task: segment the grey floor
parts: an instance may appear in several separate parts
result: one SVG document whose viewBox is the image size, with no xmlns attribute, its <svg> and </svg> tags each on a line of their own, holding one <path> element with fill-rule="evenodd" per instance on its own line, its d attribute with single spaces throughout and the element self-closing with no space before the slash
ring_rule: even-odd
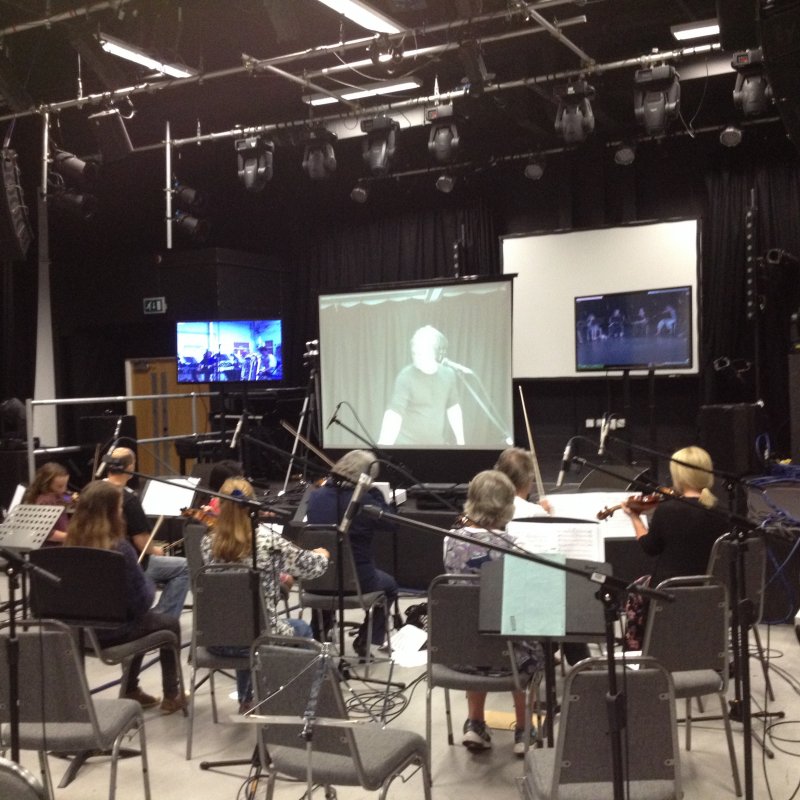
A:
<svg viewBox="0 0 800 800">
<path fill-rule="evenodd" d="M 213 724 L 207 684 L 199 691 L 192 761 L 185 760 L 187 721 L 179 714 L 163 717 L 157 709 L 145 712 L 153 797 L 159 800 L 191 798 L 244 798 L 243 787 L 248 775 L 248 767 L 232 767 L 208 771 L 200 770 L 201 761 L 250 757 L 254 747 L 254 727 L 234 724 L 226 717 L 236 711 L 236 702 L 226 696 L 234 689 L 233 682 L 223 677 L 217 685 L 224 716 L 219 724 Z M 800 782 L 800 649 L 793 625 L 761 627 L 762 640 L 769 651 L 776 700 L 768 708 L 785 713 L 785 719 L 773 723 L 767 734 L 768 746 L 775 752 L 772 759 L 753 741 L 753 798 L 791 798 Z M 460 800 L 509 800 L 519 797 L 516 783 L 523 771 L 522 761 L 513 755 L 511 731 L 495 730 L 492 750 L 475 756 L 459 745 L 447 746 L 442 690 L 434 692 L 433 771 L 433 797 Z M 720 722 L 694 723 L 692 749 L 688 754 L 681 748 L 681 768 L 686 798 L 734 797 L 725 739 Z M 56 790 L 56 800 L 90 800 L 108 797 L 109 768 L 105 758 L 89 760 L 70 787 Z M 405 692 L 409 705 L 391 725 L 425 733 L 425 683 L 421 682 Z M 138 758 L 120 762 L 118 796 L 121 800 L 144 797 Z M 418 773 L 405 782 L 395 781 L 388 797 L 403 800 L 423 797 Z M 87 668 L 90 685 L 96 686 L 116 677 L 116 670 L 89 658 Z M 751 658 L 754 700 L 764 706 L 764 680 L 757 662 Z M 156 695 L 161 683 L 157 664 L 142 674 L 142 687 Z M 295 783 L 281 782 L 275 795 L 279 798 L 302 798 L 304 787 Z M 511 696 L 491 695 L 487 707 L 498 712 L 511 712 Z M 395 669 L 394 678 L 411 686 L 424 669 Z M 465 714 L 464 696 L 455 696 L 453 713 L 459 730 Z M 359 789 L 340 788 L 337 795 L 344 799 L 377 796 Z M 742 776 L 744 744 L 740 725 L 735 724 L 735 739 Z M 55 782 L 59 781 L 66 764 L 57 758 L 49 759 Z M 185 639 L 190 639 L 191 611 L 185 611 L 182 620 Z M 35 754 L 23 753 L 23 764 L 36 770 Z M 265 797 L 264 783 L 258 787 L 256 797 Z M 353 681 L 352 688 L 359 692 L 366 687 Z M 763 733 L 763 723 L 756 719 L 755 727 Z M 102 696 L 116 696 L 113 688 Z M 188 680 L 189 671 L 184 663 L 184 674 Z M 323 797 L 320 789 L 313 796 Z"/>
</svg>

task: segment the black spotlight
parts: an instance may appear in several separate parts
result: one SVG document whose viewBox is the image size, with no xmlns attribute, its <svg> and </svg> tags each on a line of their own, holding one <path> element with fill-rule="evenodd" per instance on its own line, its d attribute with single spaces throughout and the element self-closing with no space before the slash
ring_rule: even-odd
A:
<svg viewBox="0 0 800 800">
<path fill-rule="evenodd" d="M 71 153 L 56 148 L 52 160 L 52 167 L 65 181 L 77 183 L 84 187 L 97 179 L 99 172 L 99 166 L 95 161 L 82 159 Z"/>
<path fill-rule="evenodd" d="M 438 163 L 445 163 L 452 161 L 458 153 L 460 142 L 458 129 L 454 115 L 452 105 L 437 106 L 437 107 L 426 112 L 426 117 L 431 123 L 431 129 L 428 142 L 428 151 Z"/>
<path fill-rule="evenodd" d="M 764 68 L 762 50 L 760 47 L 735 53 L 730 64 L 737 71 L 737 76 L 733 96 L 734 105 L 745 116 L 756 116 L 764 113 L 773 99 L 773 92 Z"/>
<path fill-rule="evenodd" d="M 51 195 L 50 200 L 52 207 L 77 221 L 87 222 L 95 216 L 99 207 L 98 199 L 93 195 L 80 192 L 73 189 L 65 189 Z"/>
<path fill-rule="evenodd" d="M 594 129 L 595 120 L 590 101 L 595 96 L 594 88 L 582 79 L 569 84 L 557 93 L 559 101 L 555 124 L 555 130 L 564 140 L 568 144 L 583 142 Z"/>
<path fill-rule="evenodd" d="M 177 228 L 187 234 L 191 239 L 200 243 L 207 241 L 210 233 L 210 224 L 208 220 L 196 217 L 183 211 L 177 210 L 173 216 L 173 222 Z"/>
<path fill-rule="evenodd" d="M 447 173 L 442 173 L 437 178 L 435 182 L 435 186 L 438 191 L 448 194 L 452 192 L 456 185 L 457 179 L 454 175 Z"/>
<path fill-rule="evenodd" d="M 372 174 L 376 176 L 382 176 L 389 172 L 396 150 L 396 134 L 400 124 L 391 118 L 383 115 L 370 119 L 362 120 L 360 124 L 361 130 L 367 134 L 362 146 L 362 155 Z"/>
<path fill-rule="evenodd" d="M 636 70 L 634 78 L 634 110 L 636 119 L 645 129 L 649 135 L 659 135 L 665 133 L 671 120 L 678 117 L 680 112 L 680 90 L 679 75 L 671 65 L 663 65 Z"/>
<path fill-rule="evenodd" d="M 369 197 L 370 190 L 368 185 L 362 181 L 358 181 L 351 191 L 350 196 L 353 201 L 361 204 L 366 203 Z"/>
<path fill-rule="evenodd" d="M 337 164 L 333 144 L 336 140 L 335 134 L 323 128 L 312 129 L 305 145 L 302 167 L 311 180 L 322 180 L 328 178 L 336 172 Z"/>
<path fill-rule="evenodd" d="M 259 136 L 254 136 L 235 140 L 235 148 L 237 155 L 238 176 L 247 191 L 258 192 L 264 189 L 267 183 L 273 176 L 274 142 Z"/>
<path fill-rule="evenodd" d="M 208 205 L 208 197 L 203 193 L 189 186 L 181 184 L 175 179 L 173 183 L 173 192 L 175 205 L 182 210 L 189 212 L 204 212 Z"/>
</svg>

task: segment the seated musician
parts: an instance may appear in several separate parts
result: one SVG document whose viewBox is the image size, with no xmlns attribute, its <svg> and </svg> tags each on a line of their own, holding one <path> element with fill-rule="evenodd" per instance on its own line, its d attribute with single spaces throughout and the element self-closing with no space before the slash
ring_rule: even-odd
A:
<svg viewBox="0 0 800 800">
<path fill-rule="evenodd" d="M 501 557 L 502 553 L 486 548 L 486 544 L 508 547 L 512 544 L 504 530 L 514 514 L 515 487 L 505 474 L 497 470 L 486 470 L 479 473 L 470 481 L 463 516 L 454 532 L 473 541 L 469 542 L 447 536 L 444 541 L 444 565 L 447 573 L 461 573 L 478 574 L 483 563 Z M 463 728 L 462 744 L 474 753 L 491 748 L 491 737 L 486 728 L 485 715 L 486 692 L 466 691 L 468 716 Z M 515 653 L 520 671 L 528 672 L 540 671 L 543 667 L 543 653 L 539 643 L 515 643 Z M 513 752 L 520 757 L 525 753 L 524 733 L 526 722 L 525 693 L 513 692 L 516 721 Z"/>
<path fill-rule="evenodd" d="M 249 506 L 224 498 L 220 502 L 219 517 L 208 535 L 203 538 L 201 545 L 204 564 L 236 564 L 253 567 L 253 549 L 252 536 L 256 535 L 256 567 L 261 573 L 261 582 L 270 628 L 273 632 L 283 635 L 311 637 L 312 631 L 308 623 L 298 618 L 278 618 L 277 608 L 280 591 L 280 574 L 284 572 L 294 576 L 312 578 L 323 574 L 328 567 L 329 553 L 323 547 L 310 551 L 295 546 L 268 525 L 260 524 L 254 534 L 251 523 Z M 249 670 L 237 670 L 237 691 L 241 714 L 250 709 L 252 701 L 252 682 Z M 254 495 L 252 484 L 242 477 L 234 477 L 225 481 L 220 490 L 224 495 L 251 499 Z M 220 655 L 239 656 L 247 655 L 249 648 L 222 647 L 214 650 Z"/>
<path fill-rule="evenodd" d="M 64 508 L 44 546 L 50 546 L 61 544 L 66 537 L 70 519 L 67 509 L 74 505 L 77 495 L 68 492 L 69 471 L 58 462 L 47 462 L 38 469 L 31 484 L 25 492 L 22 499 L 22 504 L 51 505 L 61 506 Z"/>
<path fill-rule="evenodd" d="M 143 571 L 138 561 L 137 553 L 125 535 L 122 488 L 107 481 L 93 481 L 81 492 L 63 546 L 91 547 L 117 551 L 124 557 L 129 622 L 112 629 L 97 629 L 97 637 L 103 646 L 108 647 L 136 640 L 156 631 L 169 630 L 176 635 L 180 651 L 181 630 L 178 618 L 150 609 L 155 593 L 155 585 Z M 177 665 L 174 651 L 168 647 L 159 651 L 162 679 L 163 698 L 160 702 L 161 714 L 171 714 L 184 708 L 187 702 L 180 694 Z M 140 689 L 138 680 L 144 654 L 138 654 L 131 662 L 126 685 L 122 687 L 124 696 L 137 701 L 145 708 L 158 705 L 160 701 Z"/>
<path fill-rule="evenodd" d="M 329 477 L 322 486 L 314 490 L 309 497 L 307 512 L 307 522 L 314 524 L 339 525 L 362 473 L 374 479 L 378 473 L 378 463 L 373 453 L 363 450 L 353 450 L 341 457 L 333 467 Z M 359 515 L 353 519 L 348 534 L 356 570 L 362 592 L 384 591 L 389 604 L 393 603 L 397 595 L 397 584 L 394 577 L 376 567 L 372 553 L 372 543 L 374 535 L 393 530 L 393 524 Z M 372 644 L 383 645 L 386 633 L 386 622 L 384 610 L 380 606 L 375 609 L 372 630 Z M 315 638 L 323 640 L 328 637 L 333 621 L 333 615 L 323 611 L 323 629 L 319 630 L 317 614 L 313 620 Z M 367 625 L 366 618 L 353 643 L 355 652 L 361 657 L 365 657 L 369 648 L 366 641 Z M 385 510 L 389 508 L 380 492 L 373 487 L 363 497 L 363 504 L 375 505 Z"/>
<path fill-rule="evenodd" d="M 631 520 L 637 540 L 645 553 L 656 558 L 655 566 L 650 581 L 654 586 L 666 579 L 679 576 L 705 574 L 713 544 L 728 528 L 728 522 L 724 514 L 708 513 L 717 501 L 710 489 L 714 481 L 712 460 L 708 452 L 698 446 L 689 446 L 673 453 L 670 468 L 673 491 L 681 496 L 678 500 L 670 498 L 648 507 L 653 509 L 648 527 L 642 518 L 644 513 L 631 498 L 620 505 Z M 641 608 L 629 609 L 626 642 L 628 650 L 641 650 L 646 614 L 646 604 L 637 603 Z"/>
<path fill-rule="evenodd" d="M 520 519 L 546 515 L 552 513 L 552 509 L 549 503 L 544 497 L 540 497 L 538 503 L 532 502 L 528 499 L 532 493 L 535 480 L 535 472 L 533 459 L 531 453 L 520 448 L 511 447 L 504 450 L 500 455 L 494 469 L 504 473 L 511 481 L 515 487 L 514 508 L 513 519 Z"/>
</svg>

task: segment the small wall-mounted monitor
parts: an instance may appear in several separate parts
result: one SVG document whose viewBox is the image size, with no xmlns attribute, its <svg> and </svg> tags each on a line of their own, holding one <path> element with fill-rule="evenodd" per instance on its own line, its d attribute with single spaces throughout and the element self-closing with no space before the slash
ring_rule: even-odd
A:
<svg viewBox="0 0 800 800">
<path fill-rule="evenodd" d="M 279 381 L 283 378 L 282 320 L 278 319 L 263 320 L 229 320 L 178 322 L 176 327 L 178 383 L 256 382 Z"/>
<path fill-rule="evenodd" d="M 619 370 L 688 370 L 693 368 L 692 352 L 693 308 L 691 286 L 627 291 L 575 297 L 574 306 L 576 370 L 580 372 Z"/>
</svg>

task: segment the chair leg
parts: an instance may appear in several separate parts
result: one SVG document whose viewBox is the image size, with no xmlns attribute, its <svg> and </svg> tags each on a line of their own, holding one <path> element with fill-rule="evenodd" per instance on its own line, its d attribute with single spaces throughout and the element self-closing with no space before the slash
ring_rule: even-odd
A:
<svg viewBox="0 0 800 800">
<path fill-rule="evenodd" d="M 432 709 L 432 687 L 428 684 L 426 688 L 426 739 L 428 755 L 428 765 L 432 764 L 432 741 L 431 737 L 432 721 L 431 717 Z"/>
<path fill-rule="evenodd" d="M 39 751 L 38 753 L 40 768 L 40 773 L 42 777 L 42 783 L 45 788 L 49 800 L 54 800 L 54 789 L 49 764 L 48 756 L 46 751 Z"/>
<path fill-rule="evenodd" d="M 728 710 L 726 697 L 723 693 L 719 693 L 718 696 L 720 701 L 721 713 L 723 720 L 730 758 L 735 792 L 737 797 L 742 797 L 742 791 L 732 731 Z"/>
<path fill-rule="evenodd" d="M 143 717 L 139 722 L 139 728 L 140 750 L 142 765 L 143 780 L 145 796 L 145 800 L 150 800 L 151 796 L 150 790 L 149 769 L 145 731 Z"/>
<path fill-rule="evenodd" d="M 190 684 L 188 710 L 188 727 L 187 738 L 186 759 L 190 761 L 191 757 L 193 734 L 193 728 L 195 708 L 196 676 L 196 666 L 192 664 L 190 679 Z"/>
<path fill-rule="evenodd" d="M 752 625 L 751 629 L 753 633 L 757 651 L 757 656 L 761 665 L 765 681 L 765 685 L 770 701 L 774 702 L 775 698 L 770 679 L 769 674 L 768 664 L 765 658 L 764 652 L 757 625 Z"/>
<path fill-rule="evenodd" d="M 685 725 L 686 729 L 685 738 L 685 749 L 690 752 L 691 746 L 691 704 L 692 698 L 688 697 L 685 701 Z"/>
<path fill-rule="evenodd" d="M 448 742 L 451 747 L 454 743 L 451 708 L 449 689 L 445 688 L 445 704 L 446 718 L 448 737 Z"/>
</svg>

